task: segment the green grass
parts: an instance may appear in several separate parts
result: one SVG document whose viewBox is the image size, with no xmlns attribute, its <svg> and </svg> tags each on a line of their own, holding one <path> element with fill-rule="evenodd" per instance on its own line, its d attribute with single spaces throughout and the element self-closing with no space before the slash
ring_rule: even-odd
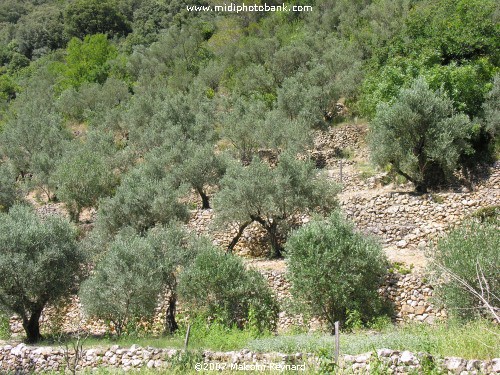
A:
<svg viewBox="0 0 500 375">
<path fill-rule="evenodd" d="M 359 330 L 355 332 L 341 334 L 340 350 L 344 354 L 357 354 L 371 352 L 377 349 L 386 348 L 397 350 L 408 350 L 414 352 L 426 352 L 439 357 L 454 356 L 470 359 L 489 359 L 497 357 L 500 352 L 500 327 L 490 322 L 482 320 L 462 324 L 454 321 L 437 324 L 433 326 L 422 324 L 410 324 L 402 326 L 390 325 L 380 330 Z M 333 348 L 334 340 L 330 334 L 318 333 L 311 334 L 305 333 L 279 335 L 275 336 L 268 334 L 259 337 L 251 330 L 228 329 L 218 324 L 213 324 L 209 327 L 196 323 L 191 329 L 189 349 L 194 352 L 202 350 L 225 351 L 247 349 L 258 352 L 275 352 L 294 353 L 298 352 L 317 353 L 325 350 L 329 351 Z M 144 347 L 171 348 L 183 349 L 185 332 L 181 330 L 178 334 L 167 337 L 142 337 L 126 336 L 119 339 L 103 338 L 99 339 L 91 338 L 84 341 L 84 347 L 108 347 L 116 344 L 124 347 L 128 347 L 134 344 Z M 45 345 L 58 345 L 62 343 L 44 341 Z"/>
<path fill-rule="evenodd" d="M 383 348 L 416 352 L 426 352 L 438 357 L 454 356 L 470 359 L 480 359 L 485 360 L 497 357 L 500 352 L 500 327 L 488 321 L 480 320 L 464 324 L 453 321 L 434 325 L 412 324 L 401 326 L 388 325 L 378 331 L 372 330 L 359 330 L 352 333 L 342 333 L 340 345 L 341 354 L 357 354 L 371 352 Z M 191 327 L 189 351 L 184 353 L 167 368 L 157 370 L 144 368 L 135 373 L 144 375 L 175 374 L 203 374 L 209 372 L 195 371 L 195 364 L 202 362 L 202 350 L 206 349 L 227 351 L 246 348 L 258 352 L 282 352 L 287 353 L 306 352 L 321 356 L 321 353 L 331 353 L 335 341 L 330 334 L 320 333 L 311 334 L 301 333 L 272 336 L 268 334 L 256 338 L 255 332 L 251 330 L 228 329 L 218 324 L 213 324 L 209 327 L 198 322 Z M 87 339 L 84 343 L 84 347 L 107 347 L 118 344 L 123 347 L 128 347 L 134 344 L 144 347 L 171 348 L 183 348 L 185 332 L 182 328 L 178 334 L 168 337 L 148 337 L 126 336 L 119 339 L 102 338 L 98 339 Z M 101 368 L 91 374 L 104 375 L 112 375 L 125 374 L 121 369 Z M 236 374 L 242 371 L 225 370 L 223 374 Z M 380 372 L 370 372 L 385 374 L 385 368 L 381 365 Z M 59 345 L 45 340 L 45 344 Z M 250 374 L 258 374 L 259 372 L 244 372 Z M 288 375 L 293 372 L 283 372 Z M 271 374 L 279 373 L 266 371 Z"/>
<path fill-rule="evenodd" d="M 0 310 L 0 339 L 2 340 L 6 340 L 10 338 L 10 333 L 9 320 L 8 316 L 3 313 Z"/>
<path fill-rule="evenodd" d="M 375 168 L 371 163 L 363 162 L 358 162 L 356 166 L 360 174 L 360 177 L 364 180 L 373 177 L 377 174 L 377 172 Z"/>
<path fill-rule="evenodd" d="M 195 350 L 202 349 L 217 351 L 225 351 L 236 350 L 245 348 L 248 342 L 259 337 L 270 337 L 270 333 L 257 334 L 254 330 L 248 329 L 242 330 L 235 328 L 227 328 L 219 324 L 212 324 L 208 326 L 199 322 L 195 322 L 192 326 L 190 331 L 189 348 Z M 97 347 L 107 347 L 113 345 L 119 345 L 123 347 L 128 347 L 134 344 L 144 347 L 166 348 L 183 349 L 186 331 L 186 327 L 181 327 L 175 335 L 157 336 L 125 335 L 119 338 L 115 337 L 92 337 L 86 338 L 83 342 L 84 348 Z M 68 343 L 70 346 L 74 339 L 65 340 L 47 339 L 40 345 L 56 345 Z"/>
<path fill-rule="evenodd" d="M 340 344 L 341 352 L 345 354 L 358 354 L 372 351 L 376 349 L 385 348 L 397 350 L 408 350 L 414 352 L 426 352 L 438 356 L 456 356 L 471 359 L 490 359 L 498 356 L 500 352 L 500 327 L 485 321 L 477 321 L 466 324 L 454 322 L 443 323 L 435 326 L 416 324 L 399 327 L 392 326 L 380 332 L 367 331 L 341 335 Z M 302 334 L 298 335 L 285 335 L 253 340 L 248 343 L 247 348 L 251 350 L 264 352 L 277 351 L 289 353 L 298 352 L 318 352 L 326 349 L 333 348 L 334 340 L 331 335 L 317 334 Z"/>
</svg>

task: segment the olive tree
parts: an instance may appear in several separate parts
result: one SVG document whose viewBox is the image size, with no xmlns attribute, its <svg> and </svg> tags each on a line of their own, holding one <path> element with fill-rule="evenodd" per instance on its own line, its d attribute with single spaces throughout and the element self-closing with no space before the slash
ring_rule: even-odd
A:
<svg viewBox="0 0 500 375">
<path fill-rule="evenodd" d="M 257 270 L 247 270 L 241 259 L 235 255 L 227 254 L 212 246 L 208 246 L 204 250 L 199 252 L 192 265 L 185 270 L 180 276 L 179 285 L 179 292 L 183 302 L 199 315 L 217 320 L 228 326 L 235 325 L 242 329 L 247 323 L 256 324 L 256 328 L 260 331 L 268 329 L 272 330 L 276 327 L 278 310 L 278 305 L 270 288 L 262 275 Z"/>
<path fill-rule="evenodd" d="M 117 335 L 121 335 L 131 318 L 151 317 L 158 302 L 158 297 L 162 289 L 161 258 L 155 251 L 145 238 L 138 236 L 133 230 L 117 235 L 115 239 L 110 245 L 102 260 L 98 262 L 92 275 L 82 283 L 79 295 L 85 312 L 90 316 L 112 322 Z"/>
<path fill-rule="evenodd" d="M 62 92 L 56 102 L 57 109 L 68 118 L 74 120 L 81 122 L 86 122 L 97 127 L 101 125 L 104 116 L 111 111 L 118 109 L 123 111 L 122 105 L 126 104 L 131 96 L 126 83 L 115 78 L 110 77 L 102 85 L 92 82 L 84 82 L 78 89 L 71 87 Z"/>
<path fill-rule="evenodd" d="M 73 220 L 78 223 L 82 209 L 86 207 L 95 207 L 99 199 L 111 195 L 118 182 L 118 178 L 117 174 L 113 169 L 112 159 L 116 150 L 113 142 L 113 138 L 100 133 L 90 133 L 87 140 L 83 143 L 76 139 L 66 151 L 63 156 L 58 162 L 53 176 L 54 184 L 58 187 L 57 194 L 59 199 L 65 203 Z"/>
<path fill-rule="evenodd" d="M 235 149 L 239 159 L 244 163 L 250 162 L 258 149 L 264 147 L 264 138 L 262 135 L 265 125 L 266 107 L 262 101 L 245 99 L 241 96 L 230 103 L 226 103 L 228 109 L 222 116 L 222 136 L 229 141 Z"/>
<path fill-rule="evenodd" d="M 54 170 L 56 162 L 62 155 L 64 148 L 64 144 L 71 136 L 64 126 L 62 119 L 55 110 L 50 96 L 52 89 L 46 81 L 36 81 L 17 98 L 15 104 L 15 111 L 6 123 L 0 136 L 0 150 L 15 169 L 16 174 L 31 185 L 42 189 L 51 200 L 53 191 L 50 181 L 50 177 Z"/>
<path fill-rule="evenodd" d="M 216 153 L 213 145 L 209 144 L 199 146 L 190 141 L 180 158 L 179 162 L 173 165 L 172 172 L 179 183 L 188 183 L 197 193 L 200 197 L 202 202 L 202 209 L 210 209 L 210 198 L 207 192 L 208 186 L 217 184 L 225 172 L 226 164 L 224 157 L 220 154 Z"/>
<path fill-rule="evenodd" d="M 428 188 L 447 180 L 459 164 L 459 156 L 473 152 L 469 142 L 472 131 L 472 125 L 467 115 L 455 113 L 452 101 L 439 91 L 433 92 L 422 77 L 414 81 L 410 88 L 401 90 L 398 96 L 392 104 L 383 103 L 378 107 L 376 115 L 370 126 L 369 142 L 374 162 L 381 166 L 389 165 L 399 174 L 415 184 L 416 191 L 426 192 Z"/>
<path fill-rule="evenodd" d="M 55 302 L 60 298 L 75 291 L 85 258 L 77 243 L 77 233 L 74 227 L 65 219 L 54 216 L 50 216 L 42 220 L 30 206 L 16 205 L 7 213 L 0 213 L 0 284 L 0 308 L 10 313 L 18 314 L 21 318 L 28 342 L 35 342 L 41 339 L 39 320 L 42 311 L 47 304 Z"/>
<path fill-rule="evenodd" d="M 154 314 L 163 296 L 167 295 L 167 306 L 165 324 L 165 331 L 172 333 L 178 328 L 175 318 L 177 295 L 177 282 L 178 274 L 182 267 L 190 263 L 194 257 L 193 252 L 197 251 L 196 242 L 189 238 L 184 231 L 173 225 L 168 227 L 158 227 L 151 230 L 145 236 L 141 236 L 130 228 L 122 230 L 109 245 L 107 251 L 101 255 L 92 275 L 83 283 L 79 294 L 83 305 L 84 311 L 90 316 L 106 320 L 112 323 L 117 335 L 121 335 L 129 323 L 133 323 L 134 319 L 151 318 Z"/>
<path fill-rule="evenodd" d="M 318 209 L 328 210 L 336 206 L 336 188 L 322 176 L 317 174 L 313 164 L 308 160 L 299 160 L 292 155 L 286 153 L 281 155 L 276 167 L 271 167 L 265 162 L 255 159 L 247 167 L 236 163 L 230 167 L 220 183 L 221 189 L 215 197 L 216 220 L 223 224 L 236 224 L 239 228 L 238 233 L 229 246 L 229 250 L 233 249 L 246 227 L 253 222 L 259 223 L 267 232 L 272 249 L 272 257 L 281 257 L 283 248 L 282 241 L 286 234 L 288 225 L 287 220 L 294 215 Z"/>
<path fill-rule="evenodd" d="M 18 188 L 16 184 L 16 177 L 14 173 L 10 167 L 7 163 L 2 163 L 4 164 L 0 164 L 0 212 L 8 210 L 14 203 L 20 199 L 20 193 Z"/>
<path fill-rule="evenodd" d="M 346 322 L 349 311 L 358 311 L 365 322 L 376 313 L 381 306 L 377 290 L 387 269 L 387 262 L 381 246 L 376 241 L 357 232 L 351 223 L 349 223 L 337 212 L 325 219 L 315 220 L 294 232 L 290 237 L 286 245 L 289 277 L 292 284 L 292 294 L 296 302 L 300 304 L 302 310 L 323 318 L 333 327 L 335 321 Z"/>
<path fill-rule="evenodd" d="M 158 224 L 167 224 L 176 220 L 184 220 L 188 218 L 188 213 L 186 207 L 180 200 L 180 190 L 176 188 L 161 166 L 150 163 L 143 163 L 130 171 L 124 176 L 121 183 L 117 188 L 114 196 L 102 199 L 99 206 L 96 228 L 112 236 L 125 227 L 132 227 L 136 232 L 144 234 L 149 229 Z"/>
</svg>

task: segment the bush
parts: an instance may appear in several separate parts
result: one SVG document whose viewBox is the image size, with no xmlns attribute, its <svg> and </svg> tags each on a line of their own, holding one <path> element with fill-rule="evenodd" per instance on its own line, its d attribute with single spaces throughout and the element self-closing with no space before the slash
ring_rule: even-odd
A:
<svg viewBox="0 0 500 375">
<path fill-rule="evenodd" d="M 491 221 L 499 220 L 500 216 L 500 205 L 495 205 L 491 206 L 486 206 L 479 209 L 472 214 L 471 213 L 471 217 L 480 221 L 480 222 Z"/>
<path fill-rule="evenodd" d="M 487 132 L 493 137 L 499 136 L 500 130 L 500 74 L 497 74 L 494 78 L 492 87 L 486 96 L 486 99 L 483 105 L 483 124 Z"/>
<path fill-rule="evenodd" d="M 179 293 L 182 299 L 190 308 L 191 313 L 211 318 L 229 327 L 235 325 L 241 328 L 252 324 L 258 331 L 272 330 L 276 327 L 278 310 L 278 306 L 270 289 L 262 275 L 254 270 L 246 270 L 241 259 L 231 254 L 224 253 L 217 249 L 210 246 L 200 253 L 189 268 L 180 276 L 179 287 Z"/>
<path fill-rule="evenodd" d="M 42 220 L 29 206 L 14 205 L 7 214 L 0 214 L 0 284 L 0 309 L 20 315 L 29 342 L 37 342 L 41 337 L 39 327 L 39 318 L 46 304 L 55 302 L 75 289 L 75 285 L 81 272 L 84 256 L 77 245 L 76 236 L 76 231 L 67 220 L 59 217 L 50 216 Z"/>
<path fill-rule="evenodd" d="M 84 309 L 88 315 L 106 320 L 112 323 L 117 334 L 121 335 L 129 325 L 142 318 L 152 318 L 161 296 L 168 293 L 166 317 L 166 329 L 170 334 L 178 328 L 175 318 L 175 306 L 177 298 L 177 277 L 180 270 L 194 259 L 194 253 L 198 250 L 199 242 L 190 241 L 184 232 L 175 226 L 168 227 L 159 227 L 149 231 L 145 237 L 141 237 L 130 228 L 121 231 L 108 246 L 108 250 L 101 257 L 92 276 L 82 284 L 80 295 Z"/>
<path fill-rule="evenodd" d="M 18 190 L 16 186 L 16 178 L 14 173 L 11 169 L 7 164 L 0 164 L 0 211 L 7 211 L 14 203 L 20 199 L 20 195 Z"/>
<path fill-rule="evenodd" d="M 410 89 L 402 89 L 392 105 L 382 104 L 377 109 L 377 113 L 371 125 L 369 140 L 373 161 L 383 167 L 389 164 L 398 173 L 414 183 L 417 191 L 426 192 L 428 187 L 438 185 L 449 180 L 452 174 L 459 164 L 459 157 L 473 152 L 469 142 L 472 132 L 472 124 L 466 115 L 454 113 L 453 102 L 441 93 L 432 91 L 424 79 L 420 78 L 414 81 Z"/>
<path fill-rule="evenodd" d="M 489 303 L 498 309 L 500 305 L 500 270 L 498 266 L 500 262 L 500 233 L 498 229 L 499 220 L 493 218 L 482 223 L 468 222 L 450 232 L 448 236 L 439 241 L 435 250 L 433 268 L 438 276 L 445 275 L 441 283 L 437 283 L 436 292 L 437 299 L 444 304 L 451 314 L 463 319 L 470 319 L 490 313 L 483 302 L 462 284 L 455 279 L 450 277 L 450 273 L 459 278 L 485 297 Z"/>
<path fill-rule="evenodd" d="M 111 160 L 116 150 L 114 146 L 112 137 L 105 137 L 101 134 L 90 134 L 88 139 L 83 145 L 76 139 L 57 164 L 53 177 L 55 184 L 58 188 L 57 193 L 58 198 L 65 203 L 73 220 L 78 222 L 80 214 L 83 208 L 88 207 L 95 207 L 100 198 L 111 195 L 115 187 L 118 183 L 118 177 L 113 170 Z"/>
<path fill-rule="evenodd" d="M 107 252 L 101 261 L 96 265 L 93 275 L 81 285 L 80 296 L 84 310 L 89 316 L 99 318 L 112 323 L 118 336 L 123 333 L 128 323 L 135 319 L 152 317 L 156 307 L 163 283 L 161 254 L 144 238 L 131 231 L 127 231 L 117 235 L 116 239 L 111 243 Z"/>
<path fill-rule="evenodd" d="M 10 330 L 9 317 L 1 311 L 0 312 L 0 340 L 6 340 L 10 338 Z"/>
<path fill-rule="evenodd" d="M 483 116 L 482 123 L 485 131 L 492 140 L 491 144 L 493 145 L 493 151 L 498 159 L 500 152 L 500 103 L 500 74 L 498 74 L 494 77 L 493 86 L 486 96 L 486 100 L 483 104 Z"/>
<path fill-rule="evenodd" d="M 316 220 L 294 232 L 290 237 L 286 245 L 289 275 L 292 286 L 292 294 L 296 302 L 301 304 L 301 310 L 323 318 L 333 326 L 335 320 L 345 324 L 354 310 L 360 314 L 360 319 L 365 323 L 376 314 L 380 312 L 381 304 L 377 291 L 382 277 L 387 269 L 387 262 L 380 245 L 373 240 L 365 237 L 355 231 L 352 225 L 344 220 L 339 213 L 334 213 L 326 220 Z"/>
</svg>

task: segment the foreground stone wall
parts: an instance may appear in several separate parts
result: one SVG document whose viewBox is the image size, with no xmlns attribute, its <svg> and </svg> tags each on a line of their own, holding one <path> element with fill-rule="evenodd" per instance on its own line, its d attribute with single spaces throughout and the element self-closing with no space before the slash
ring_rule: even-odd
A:
<svg viewBox="0 0 500 375">
<path fill-rule="evenodd" d="M 169 370 L 167 369 L 178 361 L 182 351 L 174 349 L 143 348 L 135 345 L 129 348 L 122 348 L 115 346 L 104 348 L 83 350 L 75 362 L 75 352 L 53 347 L 32 347 L 21 344 L 15 346 L 8 345 L 0 346 L 0 373 L 12 373 L 21 374 L 31 372 L 41 373 L 51 371 L 61 371 L 69 366 L 74 367 L 77 371 L 92 370 L 102 367 L 121 369 L 127 371 L 144 368 Z M 341 369 L 358 374 L 367 373 L 371 367 L 384 368 L 388 373 L 405 374 L 413 370 L 423 374 L 422 366 L 424 362 L 434 361 L 436 367 L 454 374 L 466 375 L 471 374 L 500 374 L 500 357 L 489 361 L 469 360 L 454 358 L 434 359 L 423 353 L 416 354 L 406 351 L 401 352 L 388 349 L 381 349 L 373 353 L 367 353 L 355 356 L 347 355 L 341 356 L 339 364 Z M 258 353 L 245 350 L 233 352 L 221 352 L 203 351 L 193 364 L 194 368 L 200 370 L 253 370 L 262 371 L 283 369 L 287 367 L 306 373 L 318 367 L 320 360 L 311 354 Z"/>
</svg>

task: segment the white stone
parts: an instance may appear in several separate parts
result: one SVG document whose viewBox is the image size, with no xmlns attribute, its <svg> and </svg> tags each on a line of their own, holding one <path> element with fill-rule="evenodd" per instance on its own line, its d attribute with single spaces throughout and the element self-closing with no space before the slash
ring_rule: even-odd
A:
<svg viewBox="0 0 500 375">
<path fill-rule="evenodd" d="M 355 357 L 355 361 L 358 363 L 366 363 L 369 359 L 371 357 L 371 353 L 366 353 L 368 354 L 362 354 Z"/>
<path fill-rule="evenodd" d="M 25 351 L 26 345 L 22 343 L 21 343 L 15 347 L 11 349 L 11 354 L 17 356 L 21 356 L 21 354 Z"/>
<path fill-rule="evenodd" d="M 401 240 L 397 242 L 396 245 L 397 247 L 401 248 L 405 248 L 407 245 L 408 244 L 406 240 Z"/>
<path fill-rule="evenodd" d="M 142 360 L 137 358 L 135 359 L 133 359 L 131 363 L 133 367 L 138 367 L 142 364 Z"/>
<path fill-rule="evenodd" d="M 465 370 L 465 361 L 461 358 L 453 357 L 451 357 L 446 359 L 445 364 L 446 362 L 446 367 L 447 369 L 456 373 L 460 373 L 461 371 Z"/>
<path fill-rule="evenodd" d="M 401 354 L 400 358 L 400 362 L 406 364 L 414 364 L 416 360 L 416 357 L 411 352 L 407 351 L 403 351 Z"/>
<path fill-rule="evenodd" d="M 468 371 L 478 370 L 480 367 L 481 362 L 477 360 L 470 360 L 467 362 L 466 369 Z"/>
<path fill-rule="evenodd" d="M 491 360 L 492 368 L 493 372 L 498 373 L 500 373 L 500 358 L 495 358 Z"/>
</svg>

